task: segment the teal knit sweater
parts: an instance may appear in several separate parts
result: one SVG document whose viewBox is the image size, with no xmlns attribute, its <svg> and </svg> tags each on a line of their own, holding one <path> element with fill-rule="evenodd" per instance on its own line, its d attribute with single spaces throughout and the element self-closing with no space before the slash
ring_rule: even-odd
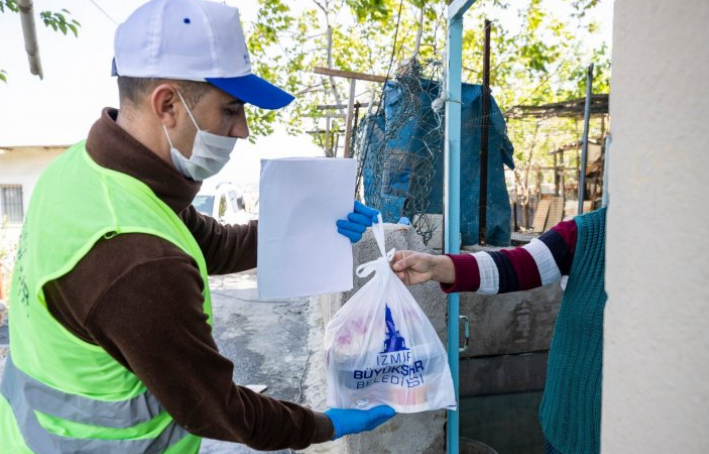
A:
<svg viewBox="0 0 709 454">
<path fill-rule="evenodd" d="M 605 230 L 606 208 L 574 218 L 578 228 L 577 242 L 568 282 L 556 323 L 548 361 L 546 387 L 540 410 L 540 420 L 545 437 L 560 452 L 566 454 L 597 454 L 600 450 L 601 393 L 603 344 L 603 319 L 605 303 L 607 298 L 604 288 L 605 260 Z"/>
</svg>

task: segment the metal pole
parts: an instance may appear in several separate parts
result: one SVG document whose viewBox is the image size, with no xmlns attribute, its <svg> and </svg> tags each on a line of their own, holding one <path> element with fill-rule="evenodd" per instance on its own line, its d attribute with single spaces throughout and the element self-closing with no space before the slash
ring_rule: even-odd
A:
<svg viewBox="0 0 709 454">
<path fill-rule="evenodd" d="M 351 142 L 352 134 L 352 130 L 354 110 L 355 91 L 356 83 L 356 79 L 350 79 L 350 90 L 347 110 L 346 125 L 345 141 L 344 146 L 343 157 L 347 158 L 351 158 L 353 154 L 353 148 Z"/>
<path fill-rule="evenodd" d="M 519 226 L 517 210 L 518 209 L 517 182 L 516 177 L 513 173 L 513 219 L 514 223 L 513 228 L 515 232 L 519 231 Z"/>
<path fill-rule="evenodd" d="M 354 119 L 352 134 L 357 134 L 358 124 L 359 112 L 362 105 L 361 103 L 357 102 L 354 106 Z"/>
<path fill-rule="evenodd" d="M 33 4 L 33 0 L 17 0 L 17 6 L 19 10 L 25 44 L 25 48 L 29 62 L 31 74 L 36 75 L 43 79 L 43 72 L 39 52 L 34 15 Z"/>
<path fill-rule="evenodd" d="M 553 153 L 554 163 L 554 179 L 555 191 L 555 195 L 558 196 L 560 195 L 560 177 L 559 170 L 557 153 Z M 563 164 L 562 167 L 563 169 Z"/>
<path fill-rule="evenodd" d="M 364 193 L 363 182 L 359 175 L 361 175 L 362 169 L 364 165 L 364 159 L 366 158 L 366 154 L 362 153 L 362 150 L 360 150 L 361 156 L 360 154 L 358 165 L 358 177 L 356 181 L 355 192 L 355 198 L 358 200 L 364 201 Z M 356 139 L 357 141 L 358 127 L 358 122 L 360 109 L 363 105 L 359 102 L 354 103 L 354 111 L 353 138 L 351 139 L 352 143 L 352 157 L 354 157 L 354 153 L 356 149 L 355 144 Z"/>
<path fill-rule="evenodd" d="M 325 155 L 328 157 L 332 157 L 330 145 L 331 144 L 330 137 L 330 121 L 331 121 L 330 117 L 326 118 L 325 140 Z"/>
<path fill-rule="evenodd" d="M 484 46 L 483 71 L 481 131 L 480 166 L 479 220 L 479 244 L 483 246 L 487 244 L 486 232 L 487 210 L 488 164 L 489 149 L 490 105 L 490 42 L 491 22 L 485 19 L 485 26 L 484 31 L 485 35 Z"/>
<path fill-rule="evenodd" d="M 453 0 L 448 7 L 448 25 L 446 82 L 447 97 L 445 117 L 444 180 L 444 221 L 445 225 L 444 250 L 448 253 L 460 253 L 460 179 L 462 84 L 462 50 L 463 16 L 475 0 Z M 447 454 L 459 454 L 460 436 L 459 432 L 460 416 L 459 381 L 459 321 L 460 317 L 459 296 L 453 292 L 448 299 L 448 333 L 447 346 L 448 356 L 458 409 L 447 411 Z"/>
<path fill-rule="evenodd" d="M 566 169 L 564 157 L 564 153 L 562 150 L 560 153 L 561 168 L 562 168 L 560 179 L 561 181 L 561 194 L 564 201 L 565 203 L 566 197 L 566 188 L 565 179 Z"/>
<path fill-rule="evenodd" d="M 609 156 L 612 142 L 612 138 L 611 134 L 607 134 L 605 142 L 605 151 L 603 159 L 604 171 L 603 181 L 603 185 L 602 206 L 607 207 L 609 202 Z"/>
<path fill-rule="evenodd" d="M 463 27 L 462 14 L 449 17 L 446 82 L 447 96 L 445 119 L 444 180 L 444 213 L 445 225 L 444 248 L 446 253 L 460 253 L 460 176 L 461 132 L 462 54 L 462 35 Z M 459 296 L 453 292 L 448 299 L 448 357 L 457 401 L 459 406 Z M 447 454 L 459 454 L 459 419 L 460 409 L 453 411 L 449 409 L 447 427 Z"/>
<path fill-rule="evenodd" d="M 588 141 L 590 118 L 590 106 L 592 94 L 593 70 L 594 65 L 592 64 L 588 67 L 585 106 L 584 109 L 584 126 L 582 144 L 582 154 L 581 158 L 578 191 L 578 215 L 583 214 L 583 204 L 585 196 L 585 182 L 588 153 Z"/>
</svg>

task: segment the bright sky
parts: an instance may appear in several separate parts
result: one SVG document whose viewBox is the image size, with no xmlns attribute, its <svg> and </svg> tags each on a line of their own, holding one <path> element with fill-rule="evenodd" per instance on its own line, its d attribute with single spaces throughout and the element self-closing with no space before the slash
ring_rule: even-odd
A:
<svg viewBox="0 0 709 454">
<path fill-rule="evenodd" d="M 104 106 L 118 106 L 116 82 L 110 75 L 111 62 L 113 55 L 113 37 L 116 25 L 113 21 L 122 22 L 145 0 L 34 0 L 35 11 L 67 9 L 82 23 L 78 39 L 53 32 L 37 20 L 37 31 L 44 76 L 43 80 L 31 75 L 24 47 L 19 14 L 0 14 L 0 42 L 2 46 L 0 57 L 0 69 L 7 70 L 8 84 L 0 84 L 0 146 L 23 145 L 68 145 L 83 139 Z M 307 136 L 293 137 L 277 130 L 272 136 L 260 139 L 255 146 L 243 140 L 239 142 L 227 167 L 207 184 L 230 180 L 239 184 L 258 182 L 260 159 L 293 156 L 321 156 L 322 152 Z M 255 20 L 258 6 L 257 0 L 228 0 L 228 4 L 239 7 L 245 24 Z M 599 18 L 609 35 L 612 13 L 612 1 L 604 0 L 599 8 Z M 311 3 L 300 0 L 295 4 L 311 7 Z"/>
<path fill-rule="evenodd" d="M 8 84 L 0 84 L 0 146 L 21 145 L 68 145 L 83 139 L 105 106 L 118 106 L 116 79 L 110 76 L 111 63 L 113 55 L 113 40 L 116 24 L 103 13 L 89 0 L 34 0 L 35 11 L 68 9 L 82 25 L 77 38 L 56 33 L 37 21 L 37 31 L 44 76 L 43 81 L 29 73 L 29 65 L 25 51 L 19 14 L 0 14 L 0 42 L 2 46 L 0 57 L 0 69 L 7 70 Z M 322 156 L 322 152 L 307 136 L 295 137 L 277 131 L 271 136 L 260 139 L 255 146 L 243 140 L 238 142 L 231 160 L 222 172 L 205 183 L 208 187 L 227 180 L 240 184 L 257 183 L 260 171 L 260 159 L 293 156 Z M 121 23 L 146 0 L 93 0 L 116 22 Z M 244 23 L 256 18 L 257 0 L 230 0 L 229 4 L 239 7 Z"/>
</svg>

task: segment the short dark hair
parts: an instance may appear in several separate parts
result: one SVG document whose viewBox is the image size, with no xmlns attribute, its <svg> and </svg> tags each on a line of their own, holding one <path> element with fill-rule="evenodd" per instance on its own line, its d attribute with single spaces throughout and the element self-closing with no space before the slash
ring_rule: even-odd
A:
<svg viewBox="0 0 709 454">
<path fill-rule="evenodd" d="M 127 103 L 135 105 L 140 105 L 142 97 L 146 95 L 159 84 L 167 82 L 172 82 L 180 86 L 180 91 L 192 108 L 202 97 L 207 91 L 210 86 L 207 82 L 202 82 L 164 79 L 160 78 L 139 78 L 119 76 L 118 81 L 119 99 L 122 107 Z"/>
</svg>

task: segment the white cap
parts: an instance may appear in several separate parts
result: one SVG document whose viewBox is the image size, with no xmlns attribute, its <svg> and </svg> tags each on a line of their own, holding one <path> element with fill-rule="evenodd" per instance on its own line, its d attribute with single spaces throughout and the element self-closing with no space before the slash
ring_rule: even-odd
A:
<svg viewBox="0 0 709 454">
<path fill-rule="evenodd" d="M 284 107 L 293 100 L 293 96 L 252 73 L 249 55 L 237 8 L 214 2 L 201 0 L 151 0 L 140 7 L 115 31 L 113 75 L 141 78 L 159 78 L 207 82 L 243 101 L 263 108 L 274 109 Z"/>
</svg>

